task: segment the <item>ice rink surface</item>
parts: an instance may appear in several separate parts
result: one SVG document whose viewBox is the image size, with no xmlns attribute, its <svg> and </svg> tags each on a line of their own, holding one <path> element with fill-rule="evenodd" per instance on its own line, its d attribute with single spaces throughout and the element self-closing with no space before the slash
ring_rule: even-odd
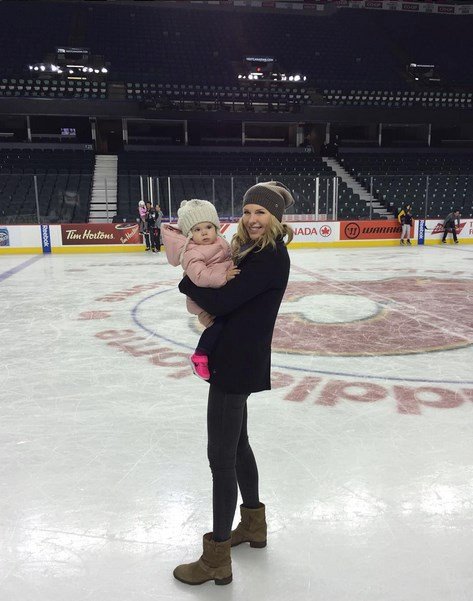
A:
<svg viewBox="0 0 473 601">
<path fill-rule="evenodd" d="M 200 334 L 194 318 L 186 314 L 184 298 L 176 291 L 181 271 L 167 265 L 164 254 L 115 254 L 0 257 L 0 600 L 5 601 L 149 601 L 211 599 L 251 601 L 471 601 L 473 590 L 473 246 L 293 250 L 291 278 L 273 341 L 273 391 L 253 395 L 249 401 L 249 435 L 259 465 L 262 501 L 268 506 L 268 548 L 260 550 L 243 545 L 233 551 L 233 583 L 226 587 L 189 587 L 174 580 L 171 573 L 176 564 L 197 559 L 201 552 L 201 535 L 211 529 L 211 479 L 206 457 L 206 384 L 192 375 L 186 360 Z"/>
</svg>

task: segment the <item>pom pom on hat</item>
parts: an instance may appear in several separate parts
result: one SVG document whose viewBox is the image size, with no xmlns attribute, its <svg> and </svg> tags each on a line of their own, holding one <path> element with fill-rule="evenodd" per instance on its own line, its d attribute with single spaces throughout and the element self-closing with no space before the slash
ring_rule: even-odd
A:
<svg viewBox="0 0 473 601">
<path fill-rule="evenodd" d="M 193 199 L 188 201 L 183 200 L 178 211 L 178 227 L 186 237 L 188 236 L 192 228 L 199 223 L 206 222 L 210 222 L 218 229 L 220 228 L 220 224 L 217 212 L 214 205 L 207 200 Z"/>
<path fill-rule="evenodd" d="M 282 221 L 282 217 L 285 210 L 294 204 L 294 199 L 291 192 L 282 182 L 272 181 L 268 182 L 262 182 L 255 185 L 248 189 L 243 198 L 243 206 L 250 204 L 256 204 L 265 208 L 280 221 Z"/>
</svg>

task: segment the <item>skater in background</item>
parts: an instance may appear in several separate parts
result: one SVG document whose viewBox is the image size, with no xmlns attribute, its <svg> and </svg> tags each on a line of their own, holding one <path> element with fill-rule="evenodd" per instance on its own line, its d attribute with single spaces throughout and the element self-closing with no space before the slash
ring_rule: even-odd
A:
<svg viewBox="0 0 473 601">
<path fill-rule="evenodd" d="M 203 288 L 197 286 L 186 276 L 179 285 L 180 291 L 190 297 L 207 312 L 199 317 L 211 321 L 213 316 L 224 319 L 222 329 L 209 359 L 210 383 L 207 411 L 208 456 L 213 480 L 213 531 L 203 536 L 203 554 L 198 561 L 178 566 L 174 571 L 175 578 L 187 584 L 201 584 L 212 579 L 217 584 L 228 584 L 232 581 L 231 546 L 248 543 L 255 548 L 266 547 L 267 530 L 264 504 L 260 503 L 257 464 L 248 440 L 247 427 L 247 398 L 253 393 L 270 389 L 271 344 L 275 322 L 288 281 L 290 262 L 286 246 L 294 236 L 291 228 L 281 222 L 285 209 L 295 203 L 292 194 L 282 183 L 271 181 L 252 186 L 245 194 L 243 200 L 243 213 L 232 241 L 233 257 L 241 273 L 221 288 Z M 242 497 L 241 520 L 235 531 L 231 531 L 238 495 L 238 487 Z"/>
<path fill-rule="evenodd" d="M 149 233 L 150 245 L 152 252 L 160 252 L 160 230 L 162 219 L 162 213 L 158 207 L 154 207 L 148 202 L 147 224 L 148 232 Z"/>
<path fill-rule="evenodd" d="M 239 273 L 232 262 L 230 246 L 226 240 L 219 234 L 220 224 L 216 209 L 213 204 L 204 200 L 195 199 L 188 201 L 182 201 L 178 214 L 178 230 L 169 225 L 163 225 L 162 232 L 167 258 L 170 264 L 176 266 L 180 264 L 191 281 L 197 286 L 216 288 L 222 287 Z M 208 358 L 213 350 L 223 325 L 224 318 L 220 317 L 213 320 L 204 331 L 194 352 L 190 358 L 194 373 L 204 380 L 208 380 L 210 376 L 208 364 Z M 199 306 L 188 298 L 187 303 L 188 312 L 198 315 L 203 311 Z"/>
<path fill-rule="evenodd" d="M 406 240 L 408 245 L 411 245 L 410 236 L 410 232 L 413 221 L 412 213 L 410 204 L 406 204 L 401 210 L 398 215 L 398 220 L 402 228 L 401 233 L 400 244 L 404 246 L 404 240 Z"/>
<path fill-rule="evenodd" d="M 448 214 L 443 223 L 444 232 L 442 239 L 442 243 L 446 243 L 446 239 L 449 232 L 451 232 L 453 237 L 454 243 L 458 245 L 458 241 L 456 231 L 456 226 L 460 224 L 460 218 L 461 214 L 459 210 L 455 210 Z"/>
<path fill-rule="evenodd" d="M 154 237 L 156 252 L 160 252 L 161 244 L 161 229 L 163 214 L 161 210 L 159 205 L 156 205 L 155 210 L 155 218 Z"/>
<path fill-rule="evenodd" d="M 143 236 L 144 242 L 146 245 L 145 251 L 150 251 L 150 241 L 147 220 L 148 212 L 146 204 L 143 200 L 140 200 L 138 204 L 139 221 L 140 227 L 140 232 Z"/>
</svg>

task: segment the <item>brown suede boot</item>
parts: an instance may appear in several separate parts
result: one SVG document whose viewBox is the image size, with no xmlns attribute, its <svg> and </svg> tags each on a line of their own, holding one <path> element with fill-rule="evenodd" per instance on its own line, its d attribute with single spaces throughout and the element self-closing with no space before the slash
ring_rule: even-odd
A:
<svg viewBox="0 0 473 601">
<path fill-rule="evenodd" d="M 256 509 L 250 509 L 240 505 L 241 520 L 236 529 L 231 534 L 231 546 L 233 547 L 245 542 L 249 542 L 251 547 L 258 548 L 262 548 L 266 546 L 267 542 L 267 525 L 265 519 L 265 505 L 260 502 L 260 507 Z"/>
<path fill-rule="evenodd" d="M 224 585 L 229 584 L 232 580 L 231 554 L 230 550 L 231 544 L 231 538 L 223 542 L 216 542 L 212 540 L 212 533 L 208 533 L 203 536 L 203 553 L 198 561 L 188 564 L 183 564 L 176 567 L 173 574 L 176 579 L 186 584 L 195 585 L 202 584 L 213 579 L 216 585 Z"/>
</svg>

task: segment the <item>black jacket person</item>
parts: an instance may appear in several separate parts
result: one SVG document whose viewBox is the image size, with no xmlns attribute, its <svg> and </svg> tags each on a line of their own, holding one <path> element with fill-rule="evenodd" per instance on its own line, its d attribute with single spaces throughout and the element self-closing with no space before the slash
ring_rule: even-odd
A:
<svg viewBox="0 0 473 601">
<path fill-rule="evenodd" d="M 247 436 L 247 400 L 250 393 L 270 389 L 271 344 L 275 322 L 288 280 L 290 263 L 284 239 L 292 240 L 292 230 L 281 221 L 284 209 L 294 203 L 292 195 L 286 187 L 278 182 L 267 182 L 250 187 L 243 199 L 243 214 L 232 242 L 233 256 L 241 273 L 220 289 L 205 289 L 195 286 L 186 276 L 180 283 L 179 290 L 194 300 L 211 315 L 224 316 L 224 325 L 216 344 L 209 356 L 210 380 L 207 414 L 208 456 L 213 478 L 213 531 L 203 536 L 204 553 L 198 561 L 178 566 L 174 571 L 174 577 L 188 584 L 200 584 L 212 579 L 218 584 L 228 584 L 232 579 L 230 547 L 247 541 L 254 547 L 266 546 L 265 506 L 259 501 L 257 465 Z M 242 520 L 236 530 L 231 532 L 239 488 L 243 499 L 241 510 Z"/>
</svg>

